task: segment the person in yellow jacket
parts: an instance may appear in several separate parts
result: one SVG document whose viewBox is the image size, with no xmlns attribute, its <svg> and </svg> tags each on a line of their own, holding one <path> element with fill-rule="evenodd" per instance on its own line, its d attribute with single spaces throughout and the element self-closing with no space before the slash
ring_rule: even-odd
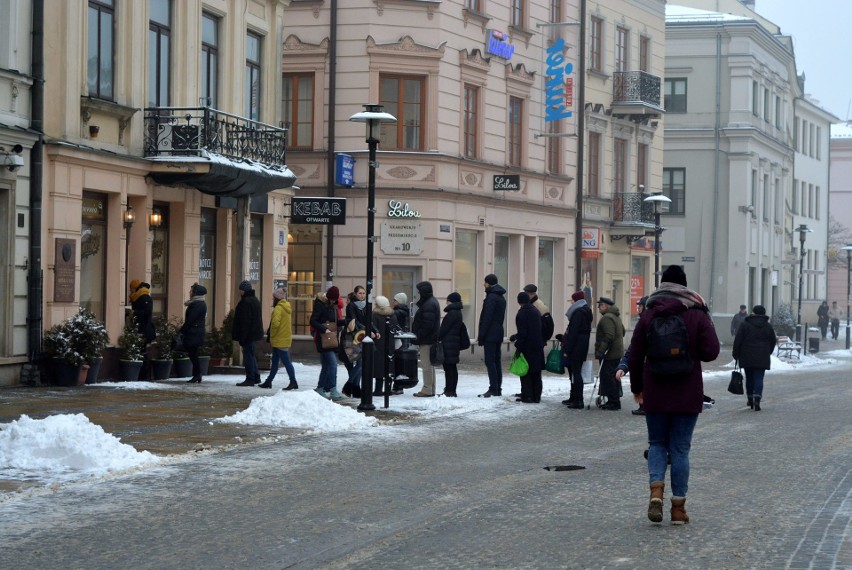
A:
<svg viewBox="0 0 852 570">
<path fill-rule="evenodd" d="M 299 388 L 295 376 L 295 371 L 290 358 L 289 349 L 292 344 L 292 312 L 291 305 L 287 299 L 286 289 L 278 288 L 273 293 L 273 310 L 268 335 L 272 347 L 271 366 L 269 375 L 260 388 L 271 388 L 279 366 L 279 361 L 285 366 L 289 379 L 289 385 L 282 390 L 295 390 Z"/>
</svg>

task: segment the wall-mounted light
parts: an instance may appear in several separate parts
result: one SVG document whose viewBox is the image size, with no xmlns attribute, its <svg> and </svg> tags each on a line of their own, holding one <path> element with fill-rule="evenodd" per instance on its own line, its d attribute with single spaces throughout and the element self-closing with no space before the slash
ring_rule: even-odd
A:
<svg viewBox="0 0 852 570">
<path fill-rule="evenodd" d="M 159 209 L 154 209 L 150 215 L 149 224 L 149 229 L 156 229 L 161 227 L 163 222 L 163 216 Z"/>
<path fill-rule="evenodd" d="M 125 229 L 129 228 L 135 223 L 136 219 L 136 215 L 131 205 L 129 203 L 123 213 L 123 224 Z"/>
</svg>

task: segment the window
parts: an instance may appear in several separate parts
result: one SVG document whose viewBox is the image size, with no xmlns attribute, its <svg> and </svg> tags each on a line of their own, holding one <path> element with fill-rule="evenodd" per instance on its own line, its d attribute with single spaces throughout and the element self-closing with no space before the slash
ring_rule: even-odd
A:
<svg viewBox="0 0 852 570">
<path fill-rule="evenodd" d="M 481 12 L 480 0 L 466 0 L 464 5 L 466 9 L 477 12 Z"/>
<path fill-rule="evenodd" d="M 601 135 L 596 132 L 589 132 L 588 153 L 588 196 L 600 196 L 600 155 Z"/>
<path fill-rule="evenodd" d="M 815 207 L 813 216 L 816 220 L 820 220 L 820 194 L 821 194 L 819 186 L 815 186 Z"/>
<path fill-rule="evenodd" d="M 562 15 L 561 4 L 562 0 L 550 0 L 550 22 L 557 23 L 562 21 Z"/>
<path fill-rule="evenodd" d="M 816 146 L 815 157 L 817 160 L 821 160 L 821 138 L 822 136 L 821 131 L 821 127 L 816 127 L 816 131 L 815 142 Z"/>
<path fill-rule="evenodd" d="M 614 184 L 613 193 L 624 193 L 626 189 L 627 159 L 627 140 L 616 138 L 614 141 L 614 154 L 613 158 L 614 164 L 613 180 Z"/>
<path fill-rule="evenodd" d="M 793 133 L 793 142 L 794 150 L 798 152 L 800 150 L 799 135 L 800 129 L 799 125 L 800 121 L 798 118 L 794 118 L 793 125 L 794 132 Z"/>
<path fill-rule="evenodd" d="M 590 19 L 590 44 L 589 49 L 590 57 L 589 66 L 591 70 L 601 72 L 603 63 L 602 60 L 603 48 L 602 43 L 603 21 L 593 16 Z"/>
<path fill-rule="evenodd" d="M 88 7 L 88 37 L 87 60 L 87 72 L 88 94 L 93 97 L 109 100 L 114 100 L 114 20 L 115 16 L 114 5 L 114 0 L 90 0 Z"/>
<path fill-rule="evenodd" d="M 792 201 L 791 199 L 792 206 L 792 210 L 794 214 L 800 214 L 799 205 L 799 181 L 796 179 L 794 179 L 792 189 Z"/>
<path fill-rule="evenodd" d="M 384 149 L 409 150 L 423 150 L 425 145 L 424 131 L 425 115 L 425 96 L 426 80 L 422 77 L 381 75 L 380 80 L 380 103 L 384 106 L 385 111 L 397 117 L 397 123 L 383 123 L 381 127 L 380 144 Z"/>
<path fill-rule="evenodd" d="M 464 115 L 463 119 L 464 133 L 464 145 L 463 152 L 465 157 L 470 158 L 476 158 L 478 154 L 477 150 L 478 116 L 479 87 L 467 84 L 464 85 Z"/>
<path fill-rule="evenodd" d="M 650 72 L 650 38 L 647 36 L 640 36 L 639 45 L 639 71 Z"/>
<path fill-rule="evenodd" d="M 463 320 L 469 323 L 474 323 L 476 318 L 476 306 L 477 296 L 482 290 L 481 277 L 477 278 L 479 235 L 476 231 L 461 229 L 456 229 L 455 240 L 453 271 L 454 290 L 460 293 L 464 302 L 462 312 Z M 495 256 L 499 254 L 500 236 L 495 236 Z M 495 273 L 499 274 L 497 260 L 495 260 Z"/>
<path fill-rule="evenodd" d="M 781 99 L 778 95 L 775 98 L 775 126 L 780 129 L 781 127 Z"/>
<path fill-rule="evenodd" d="M 151 249 L 151 271 L 150 292 L 153 304 L 153 315 L 158 316 L 168 315 L 168 303 L 170 250 L 170 212 L 168 203 L 154 202 L 154 209 L 158 210 L 163 218 L 160 226 L 151 229 L 152 242 Z"/>
<path fill-rule="evenodd" d="M 687 112 L 687 79 L 683 78 L 665 79 L 665 86 L 664 105 L 666 112 L 683 113 Z"/>
<path fill-rule="evenodd" d="M 511 16 L 510 25 L 516 27 L 523 28 L 525 23 L 525 5 L 526 0 L 511 0 Z"/>
<path fill-rule="evenodd" d="M 246 38 L 246 48 L 245 109 L 247 117 L 253 120 L 259 120 L 260 116 L 261 63 L 261 36 L 248 31 Z"/>
<path fill-rule="evenodd" d="M 285 124 L 288 128 L 288 148 L 313 149 L 314 107 L 314 74 L 284 74 L 283 79 L 283 94 L 282 117 Z"/>
<path fill-rule="evenodd" d="M 769 180 L 769 176 L 765 174 L 763 178 L 763 192 L 762 213 L 763 221 L 768 223 L 769 219 L 771 199 L 771 190 Z"/>
<path fill-rule="evenodd" d="M 671 199 L 668 214 L 677 215 L 683 215 L 685 212 L 685 168 L 663 168 L 663 194 Z"/>
<path fill-rule="evenodd" d="M 752 112 L 755 117 L 759 117 L 759 89 L 757 81 L 752 81 Z"/>
<path fill-rule="evenodd" d="M 105 319 L 106 298 L 107 218 L 107 195 L 84 191 L 82 199 L 82 216 L 80 248 L 80 305 L 90 310 L 101 320 Z"/>
<path fill-rule="evenodd" d="M 216 279 L 216 247 L 217 225 L 217 208 L 202 207 L 201 212 L 199 258 L 199 270 L 198 283 L 206 287 L 208 292 L 207 302 L 209 307 L 205 321 L 205 326 L 208 330 L 215 322 L 212 308 L 216 307 L 215 299 L 216 289 L 215 285 Z"/>
<path fill-rule="evenodd" d="M 553 174 L 560 174 L 562 169 L 561 164 L 562 147 L 560 134 L 561 130 L 560 121 L 547 122 L 547 133 L 553 136 L 547 137 L 547 171 Z"/>
<path fill-rule="evenodd" d="M 520 167 L 522 159 L 522 143 L 523 131 L 522 127 L 523 117 L 523 100 L 518 97 L 510 96 L 509 101 L 509 111 L 508 124 L 509 128 L 508 139 L 508 163 L 512 166 Z"/>
<path fill-rule="evenodd" d="M 538 287 L 537 296 L 549 307 L 553 306 L 553 289 L 555 257 L 555 240 L 541 238 L 538 242 L 538 269 L 536 283 Z"/>
<path fill-rule="evenodd" d="M 171 0 L 150 0 L 149 32 L 148 37 L 148 64 L 149 68 L 148 79 L 149 106 L 158 107 L 170 106 L 170 62 Z"/>
<path fill-rule="evenodd" d="M 814 144 L 815 136 L 815 125 L 811 122 L 808 127 L 809 127 L 808 146 L 808 156 L 812 157 L 814 156 L 815 142 Z"/>
<path fill-rule="evenodd" d="M 629 67 L 629 31 L 625 28 L 619 26 L 616 28 L 615 55 L 615 72 L 621 72 L 628 71 Z"/>
<path fill-rule="evenodd" d="M 763 113 L 763 117 L 766 122 L 769 122 L 770 118 L 770 93 L 768 88 L 765 88 L 764 91 L 763 105 L 764 105 Z"/>
<path fill-rule="evenodd" d="M 208 13 L 202 13 L 202 22 L 201 73 L 201 96 L 204 104 L 214 108 L 218 107 L 217 97 L 218 89 L 218 63 L 219 53 L 218 30 L 219 24 L 218 19 Z"/>
<path fill-rule="evenodd" d="M 757 170 L 752 169 L 751 175 L 750 196 L 750 200 L 748 205 L 755 206 L 757 203 L 757 195 L 758 191 L 757 186 L 758 185 Z"/>
<path fill-rule="evenodd" d="M 647 179 L 648 157 L 649 145 L 640 143 L 637 147 L 637 176 L 636 178 L 637 190 L 642 193 L 646 187 L 647 189 Z"/>
</svg>

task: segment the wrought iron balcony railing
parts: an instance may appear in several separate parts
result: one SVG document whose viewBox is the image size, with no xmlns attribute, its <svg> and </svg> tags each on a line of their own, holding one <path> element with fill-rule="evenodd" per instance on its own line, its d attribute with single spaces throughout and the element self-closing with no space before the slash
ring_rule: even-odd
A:
<svg viewBox="0 0 852 570">
<path fill-rule="evenodd" d="M 646 193 L 631 192 L 629 193 L 616 193 L 613 198 L 613 222 L 622 226 L 646 226 L 654 227 L 654 213 L 653 204 L 642 201 L 651 195 Z"/>
<path fill-rule="evenodd" d="M 206 107 L 145 108 L 145 137 L 144 152 L 146 157 L 159 156 L 177 157 L 182 156 L 199 156 L 203 150 L 219 154 L 234 160 L 250 159 L 274 167 L 285 166 L 286 129 L 273 126 Z"/>
<path fill-rule="evenodd" d="M 620 103 L 645 104 L 657 108 L 661 108 L 661 78 L 642 71 L 613 72 L 613 104 Z"/>
</svg>

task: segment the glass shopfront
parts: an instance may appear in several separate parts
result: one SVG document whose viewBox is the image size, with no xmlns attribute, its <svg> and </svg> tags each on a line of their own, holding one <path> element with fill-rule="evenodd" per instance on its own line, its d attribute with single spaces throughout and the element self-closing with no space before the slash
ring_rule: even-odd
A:
<svg viewBox="0 0 852 570">
<path fill-rule="evenodd" d="M 106 195 L 84 192 L 82 203 L 82 217 L 80 250 L 81 254 L 80 278 L 80 305 L 92 311 L 100 321 L 105 320 L 105 278 L 106 256 L 105 246 L 106 228 Z"/>
<path fill-rule="evenodd" d="M 553 288 L 555 251 L 555 240 L 549 239 L 539 239 L 538 256 L 537 297 L 550 308 L 552 313 L 554 311 L 553 302 Z"/>
<path fill-rule="evenodd" d="M 153 316 L 162 316 L 167 315 L 168 306 L 167 305 L 169 254 L 169 223 L 170 219 L 168 205 L 155 203 L 150 227 L 153 237 L 151 259 L 151 286 L 150 290 L 153 303 Z"/>
<path fill-rule="evenodd" d="M 261 265 L 263 257 L 263 217 L 256 215 L 252 215 L 251 219 L 250 236 L 250 245 L 249 272 L 248 279 L 259 297 L 261 293 L 261 282 L 262 276 Z"/>
<path fill-rule="evenodd" d="M 216 209 L 202 207 L 201 212 L 200 237 L 199 272 L 198 283 L 204 286 L 208 292 L 206 299 L 208 309 L 205 325 L 208 331 L 215 321 L 212 308 L 216 307 L 215 298 L 215 270 L 216 248 Z"/>
<path fill-rule="evenodd" d="M 461 295 L 463 304 L 462 316 L 464 321 L 468 326 L 469 331 L 476 330 L 472 327 L 476 319 L 475 314 L 477 307 L 477 292 L 482 290 L 482 277 L 477 278 L 477 270 L 478 232 L 470 230 L 456 229 L 454 271 L 453 278 L 457 292 Z"/>
</svg>

